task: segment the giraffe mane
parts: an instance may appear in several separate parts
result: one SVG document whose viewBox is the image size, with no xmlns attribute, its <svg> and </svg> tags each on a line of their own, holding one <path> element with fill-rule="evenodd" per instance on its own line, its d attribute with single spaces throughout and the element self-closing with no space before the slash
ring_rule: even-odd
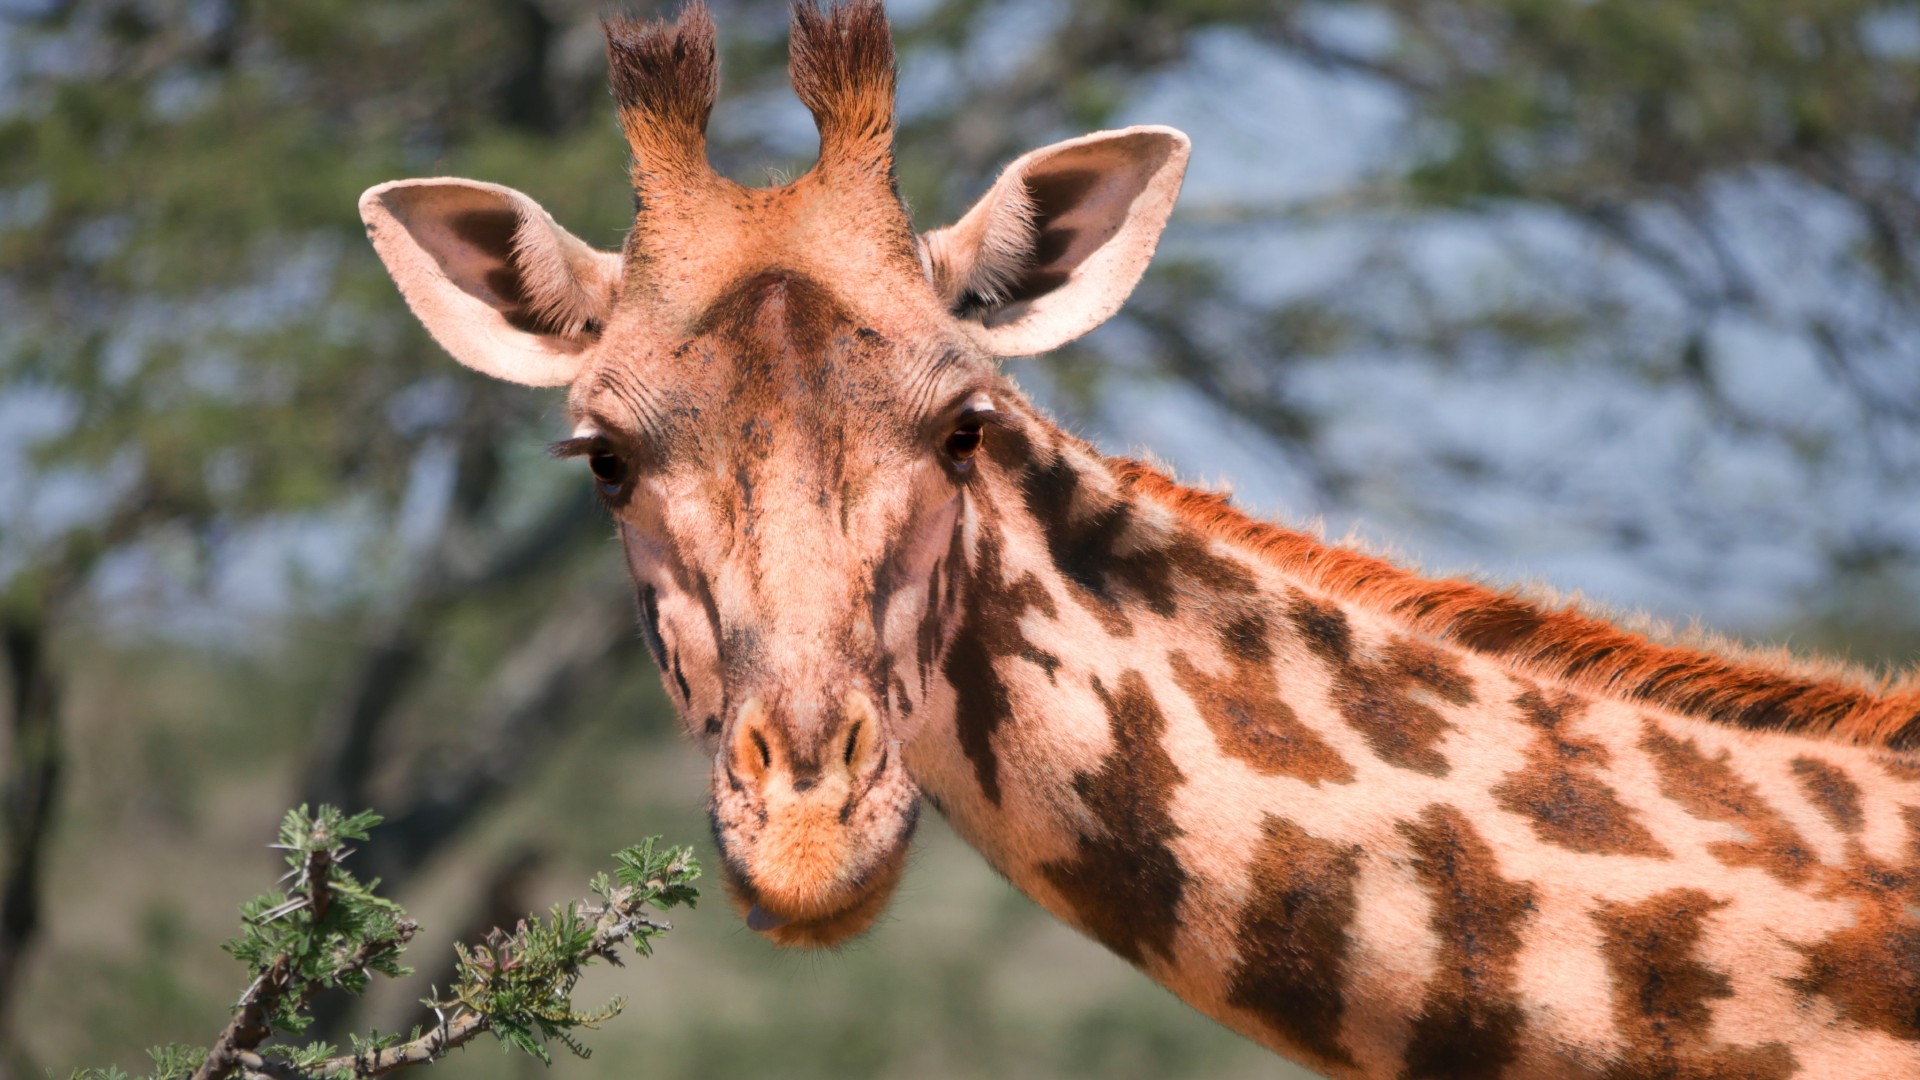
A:
<svg viewBox="0 0 1920 1080">
<path fill-rule="evenodd" d="M 1376 610 L 1445 641 L 1589 691 L 1657 705 L 1686 715 L 1751 730 L 1784 732 L 1906 752 L 1920 748 L 1920 689 L 1912 674 L 1880 675 L 1836 662 L 1809 662 L 1780 650 L 1749 649 L 1715 639 L 1710 652 L 1693 642 L 1664 642 L 1621 627 L 1574 604 L 1535 600 L 1518 592 L 1457 578 L 1431 579 L 1369 553 L 1323 542 L 1318 536 L 1247 516 L 1221 494 L 1184 487 L 1141 460 L 1109 459 L 1117 478 L 1132 492 L 1166 507 L 1202 534 L 1248 549 L 1276 568 L 1332 596 Z"/>
</svg>

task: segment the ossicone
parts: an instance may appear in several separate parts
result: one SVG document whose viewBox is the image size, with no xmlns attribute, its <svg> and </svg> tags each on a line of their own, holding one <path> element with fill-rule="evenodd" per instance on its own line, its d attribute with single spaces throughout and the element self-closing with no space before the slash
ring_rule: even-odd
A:
<svg viewBox="0 0 1920 1080">
<path fill-rule="evenodd" d="M 830 176 L 851 173 L 892 174 L 896 70 L 891 31 L 880 0 L 850 0 L 823 9 L 815 0 L 795 0 L 791 9 L 790 75 L 797 95 L 814 116 L 821 142 L 818 170 Z"/>
<path fill-rule="evenodd" d="M 715 24 L 704 2 L 692 0 L 672 22 L 611 15 L 603 20 L 610 80 L 621 124 L 634 158 L 633 175 L 636 188 L 644 195 L 649 187 L 661 184 L 683 184 L 714 176 L 706 156 L 706 131 L 718 90 L 718 71 Z"/>
</svg>

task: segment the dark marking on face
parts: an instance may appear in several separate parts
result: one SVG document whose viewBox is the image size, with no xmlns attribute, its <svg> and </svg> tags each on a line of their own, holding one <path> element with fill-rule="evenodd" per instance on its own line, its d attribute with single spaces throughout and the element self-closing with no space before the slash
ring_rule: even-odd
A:
<svg viewBox="0 0 1920 1080">
<path fill-rule="evenodd" d="M 1150 951 L 1170 961 L 1187 876 L 1169 844 L 1183 834 L 1169 813 L 1175 789 L 1185 780 L 1162 744 L 1168 726 L 1141 673 L 1129 670 L 1110 692 L 1096 676 L 1091 683 L 1107 714 L 1114 746 L 1096 772 L 1075 774 L 1074 788 L 1099 827 L 1098 832 L 1079 836 L 1073 858 L 1041 864 L 1042 875 L 1062 894 L 1087 932 L 1128 961 L 1140 966 Z"/>
<path fill-rule="evenodd" d="M 1708 844 L 1708 852 L 1727 866 L 1757 866 L 1790 886 L 1804 883 L 1816 862 L 1814 854 L 1794 828 L 1767 804 L 1753 785 L 1737 777 L 1729 763 L 1730 753 L 1724 749 L 1715 757 L 1707 757 L 1692 740 L 1680 740 L 1647 719 L 1639 745 L 1652 761 L 1660 777 L 1661 793 L 1699 819 L 1738 825 L 1751 838 L 1744 841 L 1718 841 Z"/>
<path fill-rule="evenodd" d="M 1222 630 L 1222 650 L 1229 662 L 1229 672 L 1216 678 L 1203 672 L 1181 651 L 1172 652 L 1167 659 L 1175 681 L 1188 695 L 1208 725 L 1223 752 L 1242 761 L 1264 775 L 1288 775 L 1315 785 L 1323 781 L 1345 784 L 1354 781 L 1353 768 L 1298 717 L 1292 708 L 1280 698 L 1265 618 L 1255 612 L 1234 619 Z"/>
<path fill-rule="evenodd" d="M 1368 656 L 1359 648 L 1347 617 L 1335 605 L 1296 593 L 1287 604 L 1286 615 L 1310 653 L 1329 665 L 1333 680 L 1330 697 L 1346 722 L 1364 737 L 1375 754 L 1387 764 L 1427 775 L 1445 776 L 1451 767 L 1435 746 L 1451 724 L 1433 707 L 1415 696 L 1418 690 L 1456 707 L 1474 703 L 1472 682 L 1447 653 L 1435 646 L 1408 638 L 1395 637 L 1376 655 Z"/>
<path fill-rule="evenodd" d="M 1811 757 L 1801 755 L 1792 761 L 1791 768 L 1809 798 L 1838 830 L 1849 834 L 1860 833 L 1864 824 L 1860 789 L 1839 766 Z"/>
<path fill-rule="evenodd" d="M 781 357 L 803 358 L 817 364 L 829 355 L 833 333 L 846 322 L 846 314 L 833 293 L 808 276 L 785 269 L 768 269 L 755 273 L 729 287 L 692 327 L 694 337 L 716 336 L 729 344 L 731 353 L 747 360 L 769 361 Z M 759 439 L 758 429 L 750 423 L 741 430 L 750 442 Z"/>
<path fill-rule="evenodd" d="M 1173 619 L 1178 613 L 1183 580 L 1200 593 L 1245 595 L 1257 589 L 1250 571 L 1232 560 L 1214 554 L 1199 535 L 1181 529 L 1162 536 L 1149 535 L 1138 523 L 1134 506 L 1124 499 L 1087 492 L 1067 455 L 1057 455 L 1050 463 L 1030 464 L 1019 478 L 1026 507 L 1041 528 L 1053 564 L 1075 587 L 1072 594 L 1116 637 L 1130 636 L 1133 627 L 1125 611 L 1129 597 L 1137 597 L 1152 614 Z"/>
<path fill-rule="evenodd" d="M 671 655 L 671 673 L 683 702 L 690 702 L 691 694 L 689 684 L 682 670 L 678 651 L 674 650 Z"/>
<path fill-rule="evenodd" d="M 1735 1046 L 1711 1042 L 1712 1002 L 1734 996 L 1729 977 L 1697 960 L 1693 952 L 1703 935 L 1705 920 L 1728 903 L 1697 889 L 1673 889 L 1634 903 L 1600 902 L 1592 917 L 1603 935 L 1602 954 L 1613 980 L 1612 1011 L 1626 1056 L 1604 1074 L 1614 1080 L 1667 1077 L 1677 1080 L 1714 1080 L 1727 1077 L 1784 1080 L 1799 1071 L 1791 1052 L 1781 1043 Z"/>
<path fill-rule="evenodd" d="M 1573 733 L 1573 721 L 1585 707 L 1584 700 L 1567 693 L 1548 694 L 1531 687 L 1513 700 L 1521 718 L 1539 731 L 1526 750 L 1527 766 L 1508 775 L 1490 791 L 1504 809 L 1527 818 L 1537 837 L 1545 843 L 1588 854 L 1632 855 L 1666 859 L 1672 855 L 1593 771 L 1607 766 L 1610 756 L 1606 746 Z"/>
<path fill-rule="evenodd" d="M 716 652 L 717 668 L 725 673 L 732 659 L 728 654 L 728 639 L 711 586 L 705 577 L 694 575 L 691 579 L 691 591 L 701 605 Z"/>
<path fill-rule="evenodd" d="M 1050 619 L 1058 615 L 1051 597 L 1035 575 L 1027 572 L 1013 583 L 1003 582 L 1002 541 L 991 526 L 983 529 L 977 542 L 977 565 L 966 584 L 967 608 L 944 658 L 943 675 L 955 690 L 957 735 L 962 748 L 974 766 L 984 797 L 997 807 L 1001 798 L 997 756 L 992 744 L 992 735 L 1013 716 L 1010 688 L 994 664 L 998 660 L 1036 652 L 1019 629 L 1019 620 L 1031 609 Z"/>
<path fill-rule="evenodd" d="M 938 656 L 941 630 L 946 624 L 946 612 L 942 603 L 943 565 L 937 562 L 929 574 L 925 605 L 916 634 L 916 663 L 922 695 L 927 692 L 933 667 Z M 950 550 L 949 563 L 960 548 L 962 532 L 960 522 L 956 519 Z"/>
<path fill-rule="evenodd" d="M 762 660 L 762 650 L 760 633 L 756 628 L 742 625 L 727 627 L 720 637 L 719 652 L 731 682 L 745 681 L 759 670 Z"/>
<path fill-rule="evenodd" d="M 1359 848 L 1313 837 L 1291 821 L 1269 814 L 1262 822 L 1263 837 L 1249 865 L 1251 895 L 1237 922 L 1235 941 L 1240 956 L 1229 975 L 1228 1001 L 1257 1015 L 1266 1026 L 1289 1043 L 1319 1058 L 1322 1065 L 1351 1067 L 1355 1062 L 1338 1037 L 1345 1007 L 1346 963 L 1350 947 L 1349 928 L 1355 916 Z"/>
<path fill-rule="evenodd" d="M 1823 996 L 1834 1004 L 1842 1018 L 1903 1040 L 1920 1040 L 1920 921 L 1913 912 L 1920 907 L 1920 809 L 1908 807 L 1901 811 L 1909 836 L 1907 859 L 1898 866 L 1867 856 L 1856 843 L 1850 844 L 1852 866 L 1825 869 L 1820 897 L 1853 903 L 1853 922 L 1816 943 L 1794 946 L 1806 957 L 1802 969 L 1789 983 L 1804 994 Z"/>
<path fill-rule="evenodd" d="M 642 637 L 648 652 L 659 670 L 665 673 L 669 667 L 666 647 L 661 633 L 657 591 L 653 585 L 644 585 L 638 591 L 637 598 L 640 611 Z"/>
<path fill-rule="evenodd" d="M 1397 827 L 1411 850 L 1413 870 L 1433 903 L 1428 923 L 1438 942 L 1436 969 L 1414 1021 L 1405 1055 L 1408 1078 L 1496 1077 L 1516 1057 L 1525 1020 L 1514 982 L 1522 927 L 1536 909 L 1533 885 L 1502 878 L 1495 853 L 1460 810 L 1437 804 L 1426 807 L 1418 822 L 1401 822 Z"/>
<path fill-rule="evenodd" d="M 754 489 L 751 475 L 746 465 L 742 464 L 736 468 L 734 480 L 739 497 L 739 503 L 743 516 L 748 520 L 744 531 L 751 536 L 753 532 L 752 522 L 753 498 Z"/>
<path fill-rule="evenodd" d="M 851 536 L 850 516 L 856 497 L 856 489 L 854 484 L 850 481 L 843 479 L 839 487 L 838 504 L 838 519 L 840 529 L 843 535 Z"/>
</svg>

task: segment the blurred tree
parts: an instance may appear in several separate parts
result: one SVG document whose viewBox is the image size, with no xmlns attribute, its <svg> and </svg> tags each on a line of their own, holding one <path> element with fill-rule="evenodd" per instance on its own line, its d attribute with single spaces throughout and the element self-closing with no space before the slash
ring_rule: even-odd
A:
<svg viewBox="0 0 1920 1080">
<path fill-rule="evenodd" d="M 1180 414 L 1140 412 L 1127 381 L 1169 380 L 1201 404 L 1196 427 L 1235 417 L 1311 509 L 1387 514 L 1442 551 L 1463 537 L 1493 558 L 1538 558 L 1529 535 L 1643 566 L 1703 607 L 1713 590 L 1877 601 L 1861 651 L 1883 656 L 1912 641 L 1920 507 L 1920 4 L 1858 0 L 1311 0 L 920 0 L 895 5 L 903 68 L 901 182 L 923 227 L 952 219 L 1004 160 L 1031 146 L 1104 124 L 1156 120 L 1189 124 L 1200 138 L 1195 178 L 1163 259 L 1118 323 L 1033 376 L 1057 403 L 1108 435 L 1157 443 Z M 0 0 L 0 632 L 9 690 L 0 876 L 0 1045 L 42 911 L 41 880 L 60 794 L 63 704 L 114 639 L 160 636 L 227 653 L 297 636 L 332 674 L 298 742 L 293 798 L 379 808 L 393 824 L 362 863 L 396 890 L 516 785 L 595 700 L 633 700 L 651 676 L 630 643 L 627 589 L 587 494 L 540 459 L 555 401 L 459 371 L 421 334 L 361 239 L 351 204 L 363 186 L 395 176 L 454 173 L 520 186 L 581 235 L 613 247 L 630 205 L 588 0 L 344 4 L 335 0 Z M 812 131 L 785 85 L 783 2 L 717 0 L 727 57 L 713 153 L 723 171 L 805 167 Z M 1367 125 L 1282 129 L 1287 87 L 1376 102 Z M 1818 551 L 1817 571 L 1777 572 L 1780 548 Z M 1236 440 L 1213 437 L 1190 463 L 1209 466 Z"/>
<path fill-rule="evenodd" d="M 600 130 L 573 142 L 600 93 L 551 75 L 547 17 L 535 4 L 433 5 L 366 10 L 335 4 L 97 3 L 53 6 L 7 31 L 7 117 L 0 125 L 0 259 L 6 317 L 0 375 L 10 405 L 39 415 L 10 448 L 32 464 L 7 495 L 4 620 L 13 704 L 0 939 L 0 1021 L 37 915 L 37 870 L 59 774 L 59 684 L 81 676 L 89 636 L 165 616 L 150 594 L 102 591 L 102 570 L 143 563 L 171 596 L 238 597 L 243 635 L 261 620 L 313 609 L 353 627 L 364 648 L 340 659 L 342 696 L 320 707 L 304 787 L 316 798 L 363 802 L 384 725 L 405 698 L 437 627 L 465 605 L 494 603 L 529 576 L 568 581 L 568 555 L 598 530 L 585 493 L 515 485 L 514 433 L 542 410 L 539 398 L 460 378 L 414 327 L 361 240 L 350 204 L 360 187 L 395 173 L 465 167 L 499 176 L 541 162 L 541 175 L 521 179 L 559 208 L 598 202 L 572 219 L 616 236 L 623 196 L 619 146 Z M 470 698 L 496 720 L 460 744 L 471 760 L 450 785 L 402 784 L 418 797 L 396 801 L 396 849 L 378 869 L 395 880 L 521 761 L 526 725 L 578 671 L 623 647 L 624 590 L 593 596 L 581 621 L 477 644 L 500 674 Z M 324 591 L 273 603 L 279 581 L 232 573 L 264 529 L 289 524 L 338 552 Z"/>
</svg>

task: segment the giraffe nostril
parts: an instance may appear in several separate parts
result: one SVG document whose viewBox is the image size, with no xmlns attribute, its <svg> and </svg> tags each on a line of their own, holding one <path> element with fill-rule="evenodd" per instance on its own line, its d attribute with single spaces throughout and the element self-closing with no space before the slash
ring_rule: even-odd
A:
<svg viewBox="0 0 1920 1080">
<path fill-rule="evenodd" d="M 742 706 L 730 739 L 732 768 L 756 784 L 761 783 L 774 767 L 774 754 L 766 729 L 771 716 L 761 698 L 755 697 Z"/>
<path fill-rule="evenodd" d="M 859 739 L 863 726 L 861 721 L 856 720 L 847 735 L 843 752 L 843 763 L 850 768 L 853 764 L 856 752 L 859 747 Z"/>
<path fill-rule="evenodd" d="M 843 697 L 844 728 L 838 737 L 838 744 L 833 751 L 838 758 L 843 769 L 853 775 L 862 775 L 873 761 L 880 739 L 879 718 L 871 699 L 859 691 L 851 691 Z"/>
</svg>

